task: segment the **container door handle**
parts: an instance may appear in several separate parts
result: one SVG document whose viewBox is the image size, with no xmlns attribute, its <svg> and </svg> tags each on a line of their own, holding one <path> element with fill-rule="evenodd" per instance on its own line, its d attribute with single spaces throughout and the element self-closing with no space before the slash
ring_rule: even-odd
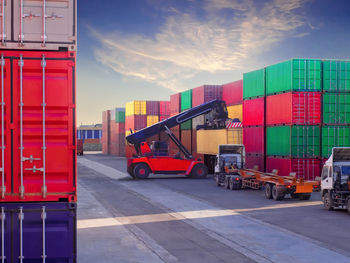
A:
<svg viewBox="0 0 350 263">
<path fill-rule="evenodd" d="M 6 34 L 5 29 L 6 31 L 5 22 L 5 0 L 2 0 L 2 4 L 1 2 L 2 8 L 2 13 L 0 15 L 2 18 L 2 27 L 1 42 L 4 47 L 6 44 L 5 42 L 6 38 Z"/>
<path fill-rule="evenodd" d="M 23 257 L 24 259 L 23 254 L 23 222 L 24 218 L 23 207 L 18 208 L 20 209 L 19 216 L 18 214 L 20 229 L 20 253 L 19 257 L 20 263 L 23 263 Z"/>
<path fill-rule="evenodd" d="M 46 96 L 45 91 L 46 87 L 45 84 L 46 64 L 45 55 L 43 55 L 41 64 L 42 68 L 42 84 L 43 88 L 42 93 L 43 100 L 42 105 L 43 117 L 43 121 L 42 126 L 43 124 L 43 131 L 42 129 L 43 135 L 43 141 L 42 152 L 43 158 L 42 156 L 43 164 L 43 179 L 42 192 L 43 198 L 46 198 L 47 191 L 46 180 L 46 126 L 45 128 L 46 122 Z M 44 0 L 44 4 L 45 2 L 45 0 Z"/>
<path fill-rule="evenodd" d="M 6 188 L 5 183 L 5 164 L 4 159 L 5 149 L 4 130 L 5 125 L 4 120 L 4 109 L 5 105 L 4 98 L 4 72 L 5 62 L 3 54 L 1 56 L 1 143 L 2 161 L 2 165 L 1 169 L 2 177 L 2 184 L 1 189 L 2 195 L 2 199 L 6 198 L 5 197 Z M 6 0 L 2 0 L 4 1 Z"/>
<path fill-rule="evenodd" d="M 4 209 L 6 208 L 2 207 L 1 210 L 1 225 L 2 233 L 1 238 L 2 242 L 1 251 L 2 249 L 1 262 L 4 263 L 5 263 L 6 256 L 5 255 L 5 244 L 4 246 L 5 240 L 5 223 L 6 217 Z"/>
<path fill-rule="evenodd" d="M 20 196 L 23 200 L 24 197 L 24 193 L 23 176 L 23 161 L 24 163 L 23 156 L 23 148 L 24 150 L 23 143 L 23 68 L 24 64 L 23 57 L 24 56 L 20 55 L 19 65 L 20 69 L 20 105 L 19 103 L 20 109 L 20 155 L 21 159 L 20 166 L 20 174 L 21 172 L 20 179 L 20 186 L 19 193 L 20 191 Z M 20 1 L 22 2 L 24 0 Z"/>
<path fill-rule="evenodd" d="M 46 253 L 46 209 L 44 205 L 42 208 L 41 218 L 42 220 L 42 246 L 43 252 L 42 257 L 43 261 L 41 262 L 45 263 L 46 261 L 47 256 Z"/>
</svg>

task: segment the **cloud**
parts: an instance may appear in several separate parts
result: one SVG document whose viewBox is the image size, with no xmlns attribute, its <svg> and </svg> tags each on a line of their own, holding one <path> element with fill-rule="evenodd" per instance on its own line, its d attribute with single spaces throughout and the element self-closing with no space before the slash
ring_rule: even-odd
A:
<svg viewBox="0 0 350 263">
<path fill-rule="evenodd" d="M 121 32 L 101 33 L 90 27 L 90 31 L 101 42 L 101 46 L 95 49 L 95 57 L 103 64 L 124 75 L 141 79 L 175 91 L 180 91 L 189 87 L 182 87 L 184 80 L 193 78 L 197 74 L 201 72 L 215 73 L 219 71 L 242 70 L 258 55 L 274 46 L 289 37 L 303 37 L 308 33 L 303 26 L 307 23 L 298 10 L 303 6 L 303 0 L 269 0 L 263 4 L 257 0 L 206 0 L 204 4 L 199 6 L 205 11 L 205 17 L 198 18 L 194 13 L 179 12 L 178 10 L 168 17 L 157 33 L 153 36 L 134 35 Z"/>
</svg>

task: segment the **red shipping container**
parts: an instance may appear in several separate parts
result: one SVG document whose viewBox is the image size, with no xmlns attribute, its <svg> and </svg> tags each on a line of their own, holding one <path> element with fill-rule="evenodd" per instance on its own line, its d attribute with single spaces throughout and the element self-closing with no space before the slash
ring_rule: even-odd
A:
<svg viewBox="0 0 350 263">
<path fill-rule="evenodd" d="M 181 108 L 180 109 L 181 97 L 181 93 L 176 93 L 178 94 L 174 94 L 170 96 L 170 113 L 171 115 L 179 113 Z"/>
<path fill-rule="evenodd" d="M 110 151 L 111 156 L 112 155 L 119 156 L 124 156 L 125 152 L 125 123 L 116 123 L 115 121 L 111 121 L 110 125 L 111 129 Z"/>
<path fill-rule="evenodd" d="M 181 142 L 184 146 L 189 152 L 190 154 L 192 151 L 192 130 L 181 130 Z"/>
<path fill-rule="evenodd" d="M 75 75 L 75 52 L 7 51 L 3 50 L 2 54 L 4 59 L 3 73 L 4 107 L 2 121 L 4 129 L 1 154 L 4 158 L 4 163 L 0 164 L 3 170 L 1 175 L 5 183 L 2 187 L 2 202 L 56 201 L 61 200 L 76 201 L 76 115 L 75 100 L 76 96 Z"/>
<path fill-rule="evenodd" d="M 146 101 L 146 115 L 159 115 L 159 101 Z"/>
<path fill-rule="evenodd" d="M 289 158 L 283 158 L 267 157 L 266 162 L 267 172 L 272 172 L 273 168 L 278 170 L 278 175 L 284 176 L 288 176 L 292 172 L 296 173 L 297 178 L 302 178 L 306 180 L 314 180 L 316 176 L 320 176 L 321 169 L 321 161 L 318 159 L 311 159 Z"/>
<path fill-rule="evenodd" d="M 245 147 L 245 149 L 247 153 L 258 154 L 264 155 L 265 153 L 265 130 L 264 126 L 258 126 L 254 127 L 244 127 L 243 130 L 243 143 Z"/>
<path fill-rule="evenodd" d="M 131 129 L 134 131 L 136 130 L 140 130 L 146 127 L 147 125 L 147 116 L 145 115 L 132 115 L 130 116 L 126 116 L 125 121 L 125 130 L 128 131 Z"/>
<path fill-rule="evenodd" d="M 246 158 L 245 167 L 249 169 L 252 169 L 256 166 L 258 166 L 258 170 L 264 172 L 265 170 L 265 157 L 264 155 L 252 154 L 246 154 Z"/>
<path fill-rule="evenodd" d="M 110 150 L 109 148 L 110 136 L 110 110 L 109 110 L 102 112 L 102 136 L 101 140 L 102 144 L 102 153 L 105 154 L 109 154 Z"/>
<path fill-rule="evenodd" d="M 170 117 L 168 116 L 160 116 L 159 119 L 159 121 L 162 121 L 167 119 L 168 118 Z"/>
<path fill-rule="evenodd" d="M 290 125 L 294 124 L 307 125 L 316 125 L 321 123 L 321 92 L 290 92 L 287 93 L 269 96 L 266 97 L 266 125 L 285 124 Z"/>
<path fill-rule="evenodd" d="M 170 114 L 170 101 L 160 101 L 159 104 L 159 115 L 162 116 L 169 116 Z"/>
<path fill-rule="evenodd" d="M 227 106 L 229 106 L 238 104 L 242 104 L 243 100 L 243 80 L 241 80 L 233 82 L 226 84 L 225 83 L 222 87 L 222 100 L 224 100 L 225 101 Z"/>
<path fill-rule="evenodd" d="M 263 126 L 265 122 L 265 99 L 263 96 L 262 98 L 258 98 L 254 99 L 246 100 L 243 101 L 243 122 L 244 126 Z"/>
<path fill-rule="evenodd" d="M 210 101 L 216 99 L 222 100 L 222 86 L 220 85 L 203 85 L 192 90 L 192 107 L 194 107 Z"/>
</svg>

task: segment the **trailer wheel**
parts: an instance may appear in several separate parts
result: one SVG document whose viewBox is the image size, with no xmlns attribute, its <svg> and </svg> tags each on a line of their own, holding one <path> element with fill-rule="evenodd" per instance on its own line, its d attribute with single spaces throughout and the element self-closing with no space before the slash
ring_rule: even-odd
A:
<svg viewBox="0 0 350 263">
<path fill-rule="evenodd" d="M 300 194 L 299 199 L 302 200 L 309 200 L 311 197 L 311 193 L 302 193 L 304 194 Z"/>
<path fill-rule="evenodd" d="M 265 186 L 265 198 L 268 199 L 272 199 L 272 188 L 270 183 L 267 183 Z"/>
<path fill-rule="evenodd" d="M 146 179 L 149 175 L 151 171 L 147 164 L 143 163 L 138 163 L 140 164 L 136 164 L 133 170 L 133 174 L 135 178 L 140 179 Z"/>
<path fill-rule="evenodd" d="M 348 198 L 347 203 L 347 211 L 350 216 L 350 198 Z"/>
<path fill-rule="evenodd" d="M 200 179 L 199 178 L 203 179 L 207 177 L 208 173 L 208 168 L 203 164 L 199 163 L 195 165 L 192 169 L 191 173 L 191 177 L 196 178 Z"/>
<path fill-rule="evenodd" d="M 324 194 L 323 199 L 324 207 L 329 211 L 333 210 L 334 204 L 334 203 L 329 192 L 328 192 Z"/>
<path fill-rule="evenodd" d="M 272 198 L 276 201 L 280 201 L 284 199 L 284 193 L 279 189 L 278 189 L 276 185 L 273 185 L 272 190 Z"/>
</svg>

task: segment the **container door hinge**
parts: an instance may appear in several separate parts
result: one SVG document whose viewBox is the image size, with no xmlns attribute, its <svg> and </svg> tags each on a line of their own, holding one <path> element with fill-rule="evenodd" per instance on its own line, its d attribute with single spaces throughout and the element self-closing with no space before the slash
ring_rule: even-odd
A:
<svg viewBox="0 0 350 263">
<path fill-rule="evenodd" d="M 1 262 L 4 263 L 5 263 L 6 256 L 5 255 L 5 219 L 6 221 L 5 208 L 3 207 L 1 207 L 1 228 L 2 232 L 1 239 L 2 240 L 1 245 L 1 252 L 2 250 L 1 258 Z"/>
</svg>

